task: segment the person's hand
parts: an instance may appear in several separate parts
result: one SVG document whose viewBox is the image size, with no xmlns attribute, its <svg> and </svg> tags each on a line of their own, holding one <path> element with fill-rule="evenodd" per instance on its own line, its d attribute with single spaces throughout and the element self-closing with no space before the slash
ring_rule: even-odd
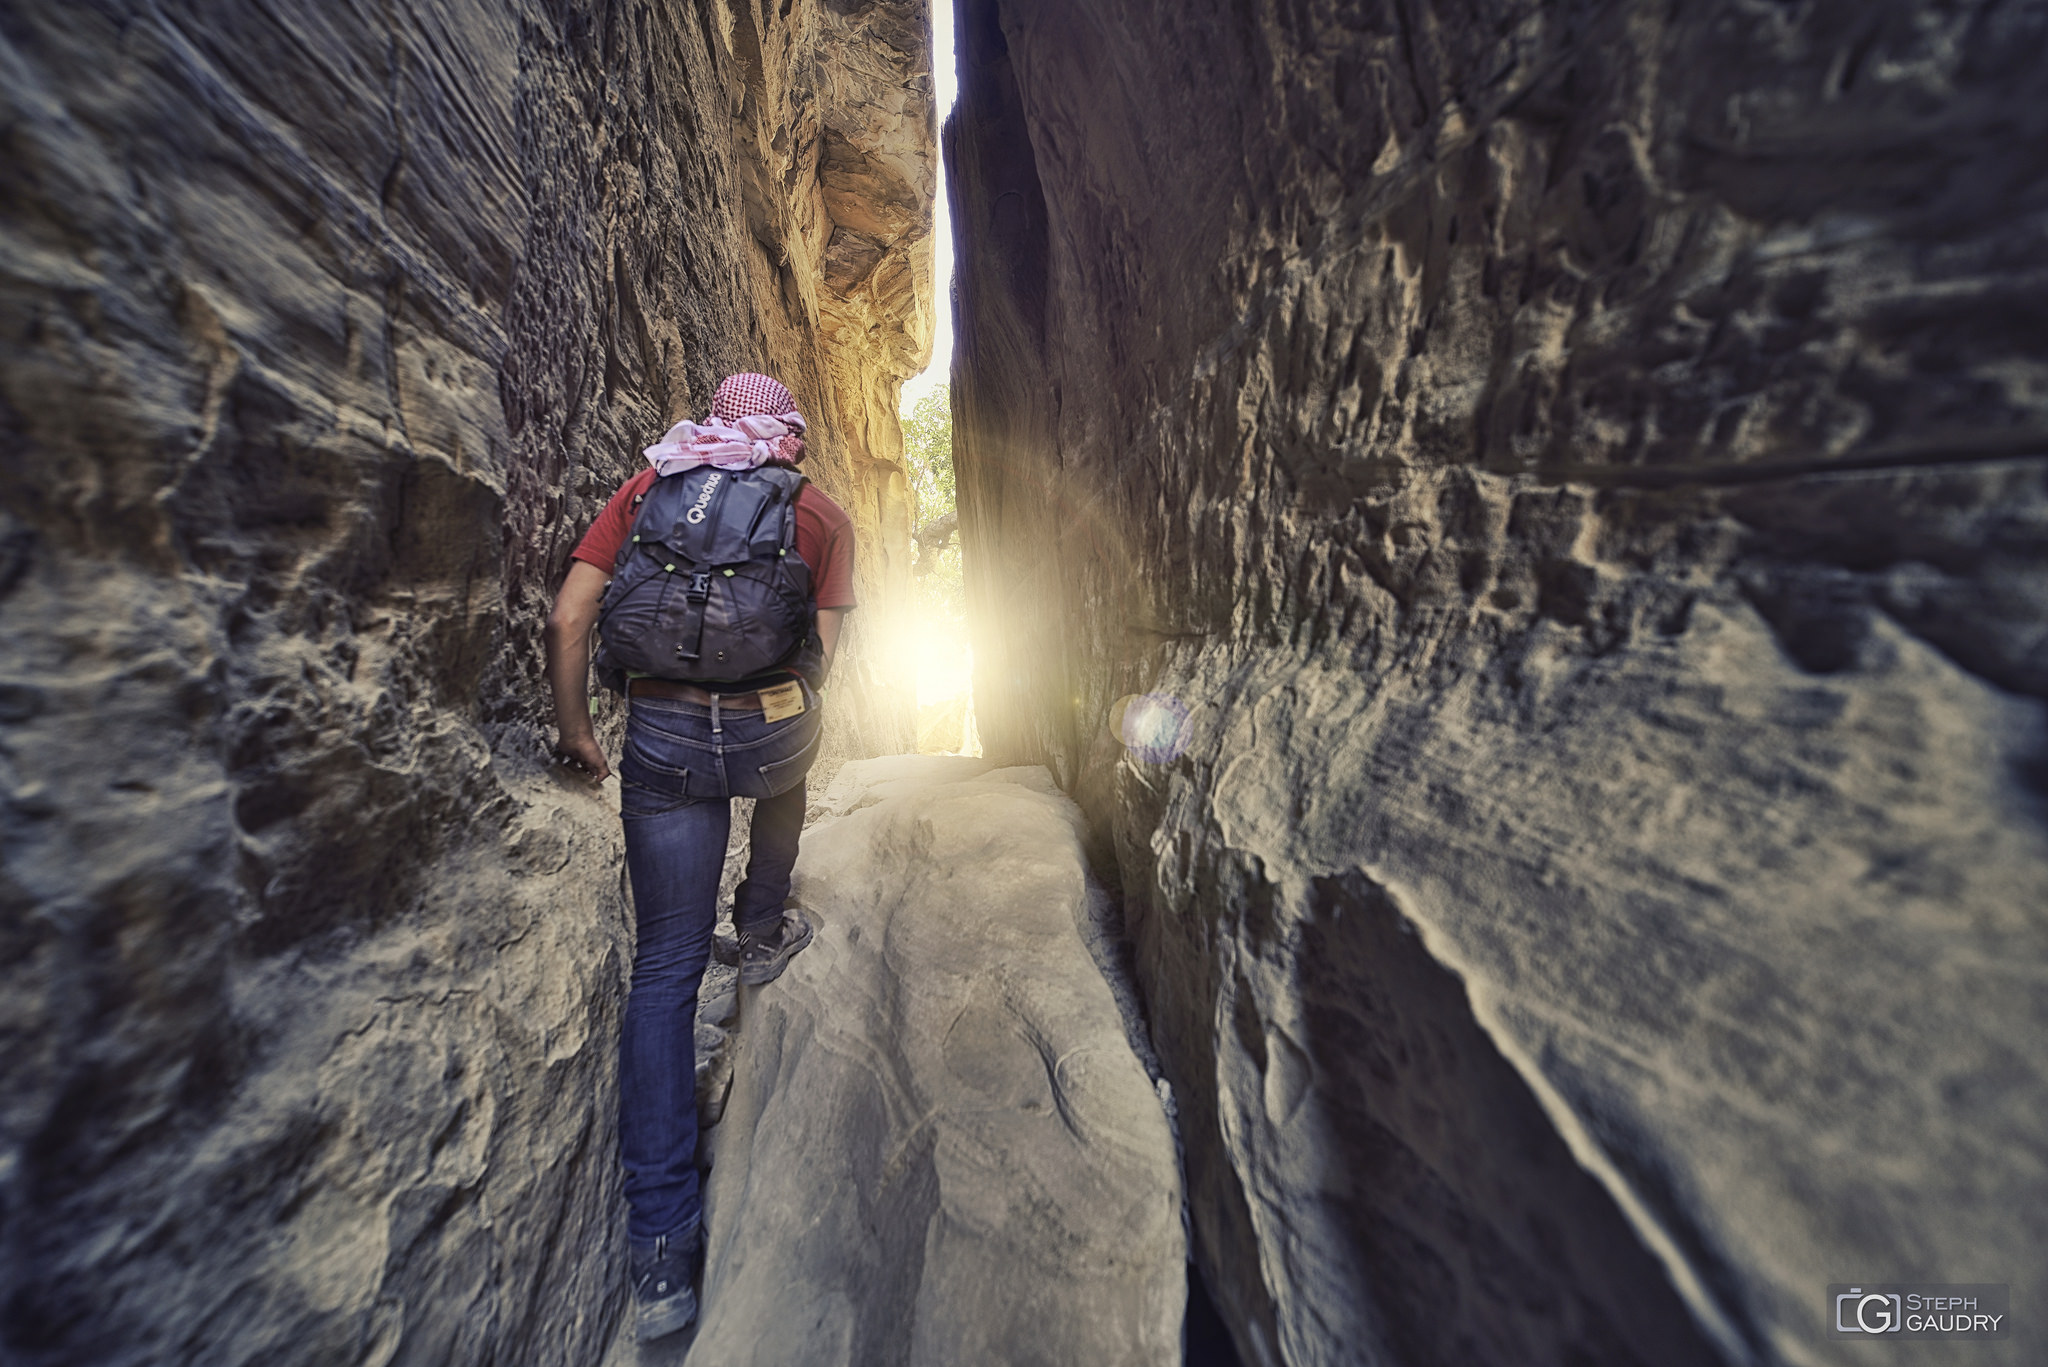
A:
<svg viewBox="0 0 2048 1367">
<path fill-rule="evenodd" d="M 601 783 L 610 776 L 610 768 L 604 751 L 593 734 L 585 733 L 577 736 L 563 735 L 556 744 L 555 755 L 569 767 L 594 783 Z"/>
</svg>

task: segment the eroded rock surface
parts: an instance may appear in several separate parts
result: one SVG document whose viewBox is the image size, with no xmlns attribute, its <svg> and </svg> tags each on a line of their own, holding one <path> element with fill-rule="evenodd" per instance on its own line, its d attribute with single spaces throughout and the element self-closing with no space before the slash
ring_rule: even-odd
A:
<svg viewBox="0 0 2048 1367">
<path fill-rule="evenodd" d="M 747 1364 L 1178 1363 L 1186 1286 L 1178 1163 L 1162 1102 L 1126 1033 L 1131 1024 L 1091 950 L 1092 887 L 1083 862 L 1078 813 L 1041 769 L 992 770 L 979 760 L 911 757 L 848 763 L 825 800 L 835 815 L 806 831 L 793 896 L 817 921 L 818 937 L 771 986 L 743 991 L 733 1090 L 712 1140 L 704 1317 L 688 1361 L 729 1367 Z"/>
<path fill-rule="evenodd" d="M 961 256 L 955 423 L 967 584 L 980 620 L 976 712 L 992 757 L 1051 765 L 1119 867 L 1154 1035 L 1182 1105 L 1196 1254 L 1250 1361 L 1269 1363 L 1845 1362 L 1823 1325 L 1825 1283 L 1846 1278 L 1987 1278 L 2048 1289 L 2048 1091 L 2039 1054 L 2048 935 L 2042 700 L 2048 693 L 2048 333 L 2041 330 L 2048 7 L 1829 0 L 1805 5 L 968 3 L 962 8 L 963 99 L 948 134 Z M 1148 723 L 1143 758 L 1111 730 L 1118 698 L 1154 692 L 1188 708 L 1187 728 Z M 1968 1350 L 1989 1363 L 2039 1358 L 2029 1332 Z M 1903 1361 L 1952 1361 L 1951 1347 L 1897 1344 Z"/>
<path fill-rule="evenodd" d="M 574 541 L 650 440 L 735 368 L 777 369 L 815 418 L 808 471 L 853 510 L 871 546 L 908 542 L 880 395 L 918 367 L 929 337 L 928 218 L 912 204 L 933 173 L 922 0 L 848 5 L 602 4 L 48 3 L 12 5 L 0 32 L 0 97 L 9 130 L 0 225 L 0 785 L 0 1357 L 25 1362 L 593 1362 L 619 1303 L 613 1067 L 624 932 L 613 812 L 542 773 L 539 625 Z M 855 634 L 835 694 L 834 748 L 859 753 L 908 743 L 911 706 L 868 681 L 875 655 Z M 882 608 L 908 581 L 880 554 L 863 562 L 862 598 Z M 838 215 L 862 234 L 865 274 L 827 261 Z"/>
</svg>

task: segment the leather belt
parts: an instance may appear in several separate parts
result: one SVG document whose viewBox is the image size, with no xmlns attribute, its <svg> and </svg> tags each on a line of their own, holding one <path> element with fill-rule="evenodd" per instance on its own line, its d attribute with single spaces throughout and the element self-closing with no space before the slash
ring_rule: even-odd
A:
<svg viewBox="0 0 2048 1367">
<path fill-rule="evenodd" d="M 641 678 L 630 680 L 628 688 L 628 697 L 648 696 L 689 702 L 707 706 L 712 704 L 714 696 L 712 692 L 695 685 L 682 682 L 655 678 Z M 724 709 L 737 710 L 762 710 L 762 705 L 758 691 L 739 693 L 721 693 L 716 695 L 719 706 Z"/>
</svg>

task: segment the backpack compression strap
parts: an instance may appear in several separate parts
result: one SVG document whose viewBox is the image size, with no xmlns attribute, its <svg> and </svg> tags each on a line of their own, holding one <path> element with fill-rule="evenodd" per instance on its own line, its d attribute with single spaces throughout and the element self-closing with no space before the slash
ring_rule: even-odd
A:
<svg viewBox="0 0 2048 1367">
<path fill-rule="evenodd" d="M 701 658 L 704 625 L 713 572 L 718 566 L 750 559 L 747 538 L 759 520 L 762 502 L 779 497 L 783 500 L 780 546 L 785 550 L 795 545 L 795 503 L 805 478 L 799 475 L 792 484 L 783 480 L 745 481 L 746 494 L 728 526 L 728 495 L 742 483 L 730 473 L 715 470 L 706 477 L 695 498 L 686 502 L 671 528 L 667 543 L 687 557 L 691 567 L 677 657 L 680 662 L 695 662 Z M 763 493 L 762 484 L 774 492 Z"/>
<path fill-rule="evenodd" d="M 684 611 L 677 649 L 678 662 L 695 662 L 701 655 L 703 629 L 725 504 L 735 481 L 729 473 L 712 467 L 683 477 L 685 482 L 680 486 L 681 501 L 662 540 L 687 562 L 689 575 L 684 594 Z"/>
</svg>

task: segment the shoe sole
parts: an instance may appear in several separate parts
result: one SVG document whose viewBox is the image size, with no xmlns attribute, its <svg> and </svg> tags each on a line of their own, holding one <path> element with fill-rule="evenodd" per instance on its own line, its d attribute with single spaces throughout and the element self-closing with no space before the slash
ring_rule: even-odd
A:
<svg viewBox="0 0 2048 1367">
<path fill-rule="evenodd" d="M 768 984 L 780 976 L 794 956 L 808 946 L 815 937 L 815 928 L 805 916 L 803 935 L 793 944 L 783 947 L 769 963 L 755 968 L 750 968 L 743 965 L 740 971 L 740 982 L 746 986 L 760 986 Z"/>
<path fill-rule="evenodd" d="M 686 1328 L 696 1317 L 698 1309 L 694 1293 L 686 1292 L 652 1304 L 639 1307 L 636 1322 L 636 1339 L 642 1343 L 665 1337 Z"/>
</svg>

